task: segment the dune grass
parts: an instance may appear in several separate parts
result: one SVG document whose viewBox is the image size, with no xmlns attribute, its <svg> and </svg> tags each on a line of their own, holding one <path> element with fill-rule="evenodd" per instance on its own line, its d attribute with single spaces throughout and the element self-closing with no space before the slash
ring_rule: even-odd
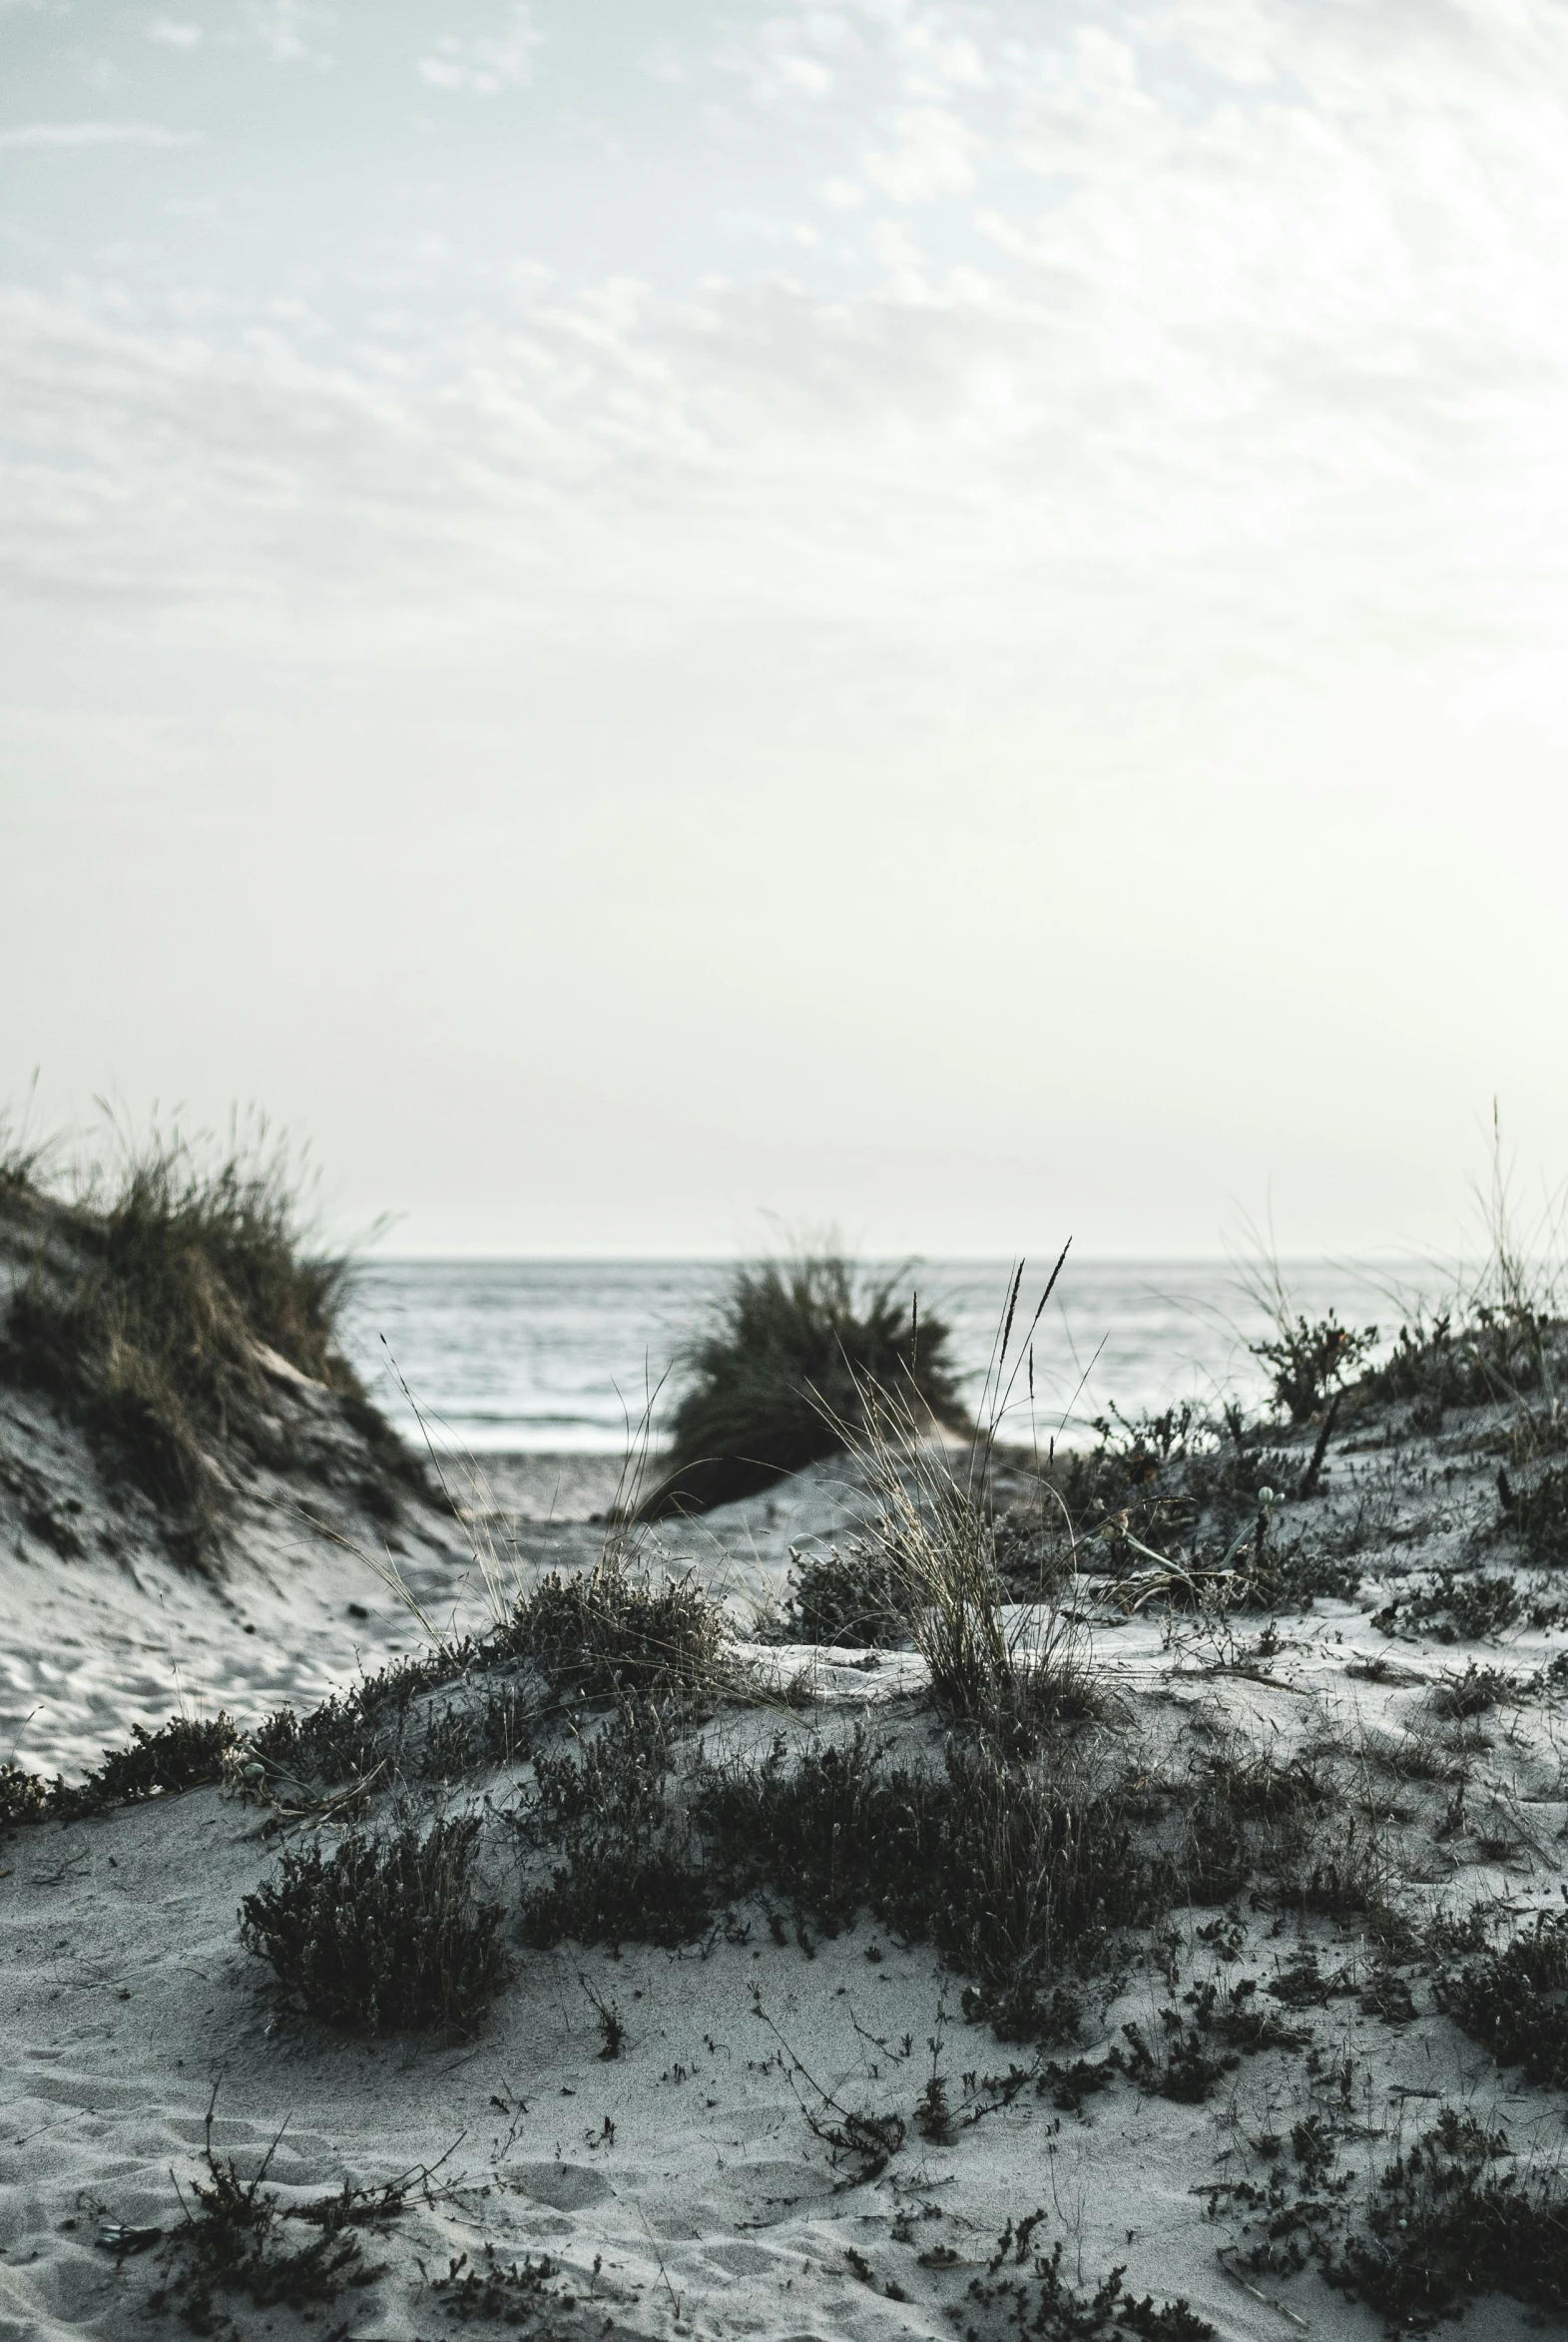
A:
<svg viewBox="0 0 1568 2342">
<path fill-rule="evenodd" d="M 349 1263 L 319 1244 L 306 1207 L 307 1188 L 297 1159 L 260 1123 L 221 1146 L 155 1128 L 143 1142 L 116 1131 L 106 1156 L 80 1174 L 67 1198 L 27 1186 L 41 1158 L 33 1149 L 15 1187 L 32 1201 L 35 1238 L 0 1339 L 0 1372 L 61 1399 L 113 1445 L 133 1479 L 160 1504 L 180 1513 L 199 1544 L 208 1540 L 224 1506 L 225 1479 L 218 1454 L 234 1440 L 264 1456 L 269 1432 L 262 1351 L 310 1381 L 335 1389 L 371 1415 L 335 1345 Z"/>
<path fill-rule="evenodd" d="M 967 1427 L 946 1323 L 920 1312 L 904 1271 L 877 1277 L 836 1252 L 801 1253 L 739 1267 L 715 1308 L 712 1321 L 679 1361 L 689 1384 L 671 1419 L 670 1448 L 659 1480 L 639 1509 L 644 1517 L 699 1511 L 758 1492 L 811 1463 L 841 1451 L 863 1421 L 868 1394 L 894 1394 L 927 1421 L 960 1431 Z"/>
</svg>

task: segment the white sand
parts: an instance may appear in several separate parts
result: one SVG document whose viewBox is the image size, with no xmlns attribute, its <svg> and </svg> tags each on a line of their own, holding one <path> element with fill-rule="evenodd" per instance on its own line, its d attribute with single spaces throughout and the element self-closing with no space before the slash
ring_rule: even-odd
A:
<svg viewBox="0 0 1568 2342">
<path fill-rule="evenodd" d="M 431 2338 L 453 2330 L 434 2279 L 457 2257 L 548 2252 L 578 2304 L 553 2330 L 658 2335 L 886 2338 L 1003 2331 L 965 2296 L 1007 2219 L 1044 2207 L 1035 2245 L 1064 2242 L 1066 2275 L 1090 2289 L 1117 2263 L 1138 2292 L 1186 2296 L 1222 2336 L 1375 2336 L 1381 2322 L 1307 2274 L 1248 2293 L 1220 2264 L 1237 2219 L 1206 2217 L 1205 2185 L 1268 2173 L 1252 2141 L 1334 2104 L 1344 2169 L 1375 2174 L 1447 2096 L 1506 2123 L 1516 2146 L 1562 2153 L 1562 2103 L 1520 2085 L 1428 2007 L 1400 2030 L 1362 2014 L 1352 1994 L 1310 2012 L 1318 2071 L 1287 2050 L 1247 2058 L 1207 2104 L 1179 2106 L 1120 2081 L 1074 2116 L 1029 2088 L 942 2147 L 922 2141 L 911 2117 L 934 2058 L 957 2105 L 1026 2054 L 961 2022 L 960 1980 L 866 1924 L 806 1956 L 754 1919 L 750 1938 L 685 1951 L 515 1953 L 515 1974 L 475 2042 L 340 2043 L 290 2013 L 236 1939 L 236 1905 L 276 1860 L 256 1810 L 204 1790 L 90 1823 L 18 1832 L 0 1853 L 0 1935 L 7 2050 L 0 2128 L 0 2342 L 140 2334 L 158 2247 L 118 2264 L 97 2242 L 102 2221 L 170 2227 L 218 2084 L 217 2144 L 251 2170 L 281 2127 L 270 2175 L 284 2201 L 436 2165 L 432 2190 L 373 2244 L 384 2275 L 315 2317 L 233 2302 L 242 2335 Z M 128 1716 L 162 1720 L 176 1662 L 191 1702 L 243 1711 L 340 1679 L 353 1663 L 343 1605 L 359 1598 L 375 1613 L 355 1626 L 367 1659 L 410 1638 L 404 1617 L 344 1556 L 297 1565 L 282 1544 L 215 1591 L 137 1559 L 133 1570 L 30 1552 L 4 1577 L 13 1700 L 41 1699 L 53 1748 L 122 1735 Z M 1209 1636 L 1147 1620 L 1095 1631 L 1094 1656 L 1129 1731 L 1158 1754 L 1238 1725 L 1285 1751 L 1326 1743 L 1363 1751 L 1370 1773 L 1422 1718 L 1429 1679 L 1462 1664 L 1466 1650 L 1378 1633 L 1370 1582 L 1357 1605 L 1324 1601 L 1260 1654 L 1258 1618 Z M 1479 1719 L 1463 1828 L 1424 1851 L 1431 1892 L 1463 1907 L 1488 1892 L 1517 1912 L 1557 1901 L 1568 1821 L 1560 1707 L 1540 1700 Z M 721 1716 L 708 1737 L 838 1730 L 861 1713 L 918 1742 L 934 1730 L 908 1656 L 761 1648 L 750 1655 L 801 1707 Z M 861 1499 L 843 1473 L 822 1472 L 667 1540 L 715 1581 L 761 1593 L 782 1580 L 790 1543 L 846 1531 Z M 1492 1464 L 1473 1456 L 1434 1493 L 1419 1446 L 1400 1465 L 1340 1457 L 1323 1506 L 1352 1503 L 1351 1473 L 1386 1476 L 1383 1543 L 1364 1557 L 1370 1581 L 1453 1553 Z M 1195 1938 L 1214 1913 L 1177 1914 L 1178 1945 L 1150 1944 L 1071 2059 L 1117 2041 L 1204 1976 L 1274 1975 L 1299 1936 L 1256 1914 L 1239 1968 Z M 899 2113 L 908 2137 L 880 2176 L 852 2185 L 806 2119 L 825 2091 L 847 2106 Z M 459 1557 L 409 1533 L 406 1567 L 432 1602 L 478 1601 Z M 1474 1655 L 1525 1674 L 1568 1639 L 1519 1634 Z M 618 2006 L 629 2036 L 623 2056 L 607 2063 L 580 1975 Z M 1369 1949 L 1326 1925 L 1307 1929 L 1329 1969 L 1364 1973 Z M 1495 2299 L 1472 2312 L 1467 2332 L 1522 2334 L 1523 2313 Z M 566 1527 L 523 1547 L 526 1572 L 568 1549 Z M 1392 1659 L 1401 1680 L 1365 1681 L 1346 1669 Z M 506 1773 L 461 1794 L 514 1794 Z"/>
</svg>

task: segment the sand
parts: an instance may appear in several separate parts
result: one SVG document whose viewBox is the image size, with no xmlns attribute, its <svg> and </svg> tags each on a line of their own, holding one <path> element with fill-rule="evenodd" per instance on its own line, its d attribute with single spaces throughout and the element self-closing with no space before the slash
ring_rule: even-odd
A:
<svg viewBox="0 0 1568 2342">
<path fill-rule="evenodd" d="M 684 1952 L 513 1949 L 514 1975 L 474 2041 L 342 2042 L 296 2016 L 237 1940 L 236 1906 L 277 1860 L 265 1813 L 207 1789 L 82 1824 L 17 1832 L 0 1853 L 0 1972 L 7 2053 L 0 2112 L 0 2339 L 141 2335 L 162 2241 L 117 2258 L 104 2231 L 176 2226 L 216 2088 L 215 2144 L 251 2173 L 276 2138 L 268 2175 L 283 2202 L 428 2169 L 433 2176 L 373 2246 L 384 2273 L 314 2316 L 238 2299 L 226 2306 L 242 2335 L 435 2338 L 463 2305 L 444 2277 L 548 2254 L 551 2332 L 880 2340 L 1004 2330 L 971 2296 L 1006 2222 L 1042 2210 L 1035 2245 L 1062 2244 L 1064 2274 L 1091 2290 L 1117 2264 L 1138 2293 L 1182 2297 L 1224 2337 L 1374 2336 L 1381 2322 L 1307 2273 L 1247 2289 L 1224 2265 L 1242 2215 L 1204 2191 L 1270 2170 L 1256 2144 L 1326 2108 L 1353 2188 L 1362 2190 L 1446 2098 L 1506 2124 L 1516 2147 L 1561 2156 L 1563 2103 L 1501 2071 L 1418 1992 L 1415 2019 L 1394 2027 L 1363 2011 L 1354 1987 L 1376 1965 L 1372 1946 L 1326 1923 L 1303 1923 L 1344 1989 L 1308 2013 L 1315 2058 L 1278 2049 L 1247 2057 L 1208 2103 L 1182 2106 L 1121 2081 L 1073 2114 L 1027 2083 L 1008 2104 L 987 2081 L 1034 2057 L 961 2019 L 961 1980 L 865 1922 L 833 1941 L 776 1943 L 757 1911 Z M 1372 1616 L 1402 1574 L 1458 1553 L 1496 1465 L 1413 1440 L 1396 1457 L 1340 1440 L 1320 1506 L 1348 1508 L 1374 1489 L 1383 1526 L 1359 1597 L 1281 1619 L 1272 1647 L 1255 1616 L 1209 1630 L 1151 1617 L 1083 1629 L 1121 1728 L 1158 1755 L 1242 1729 L 1253 1743 L 1359 1750 L 1369 1771 L 1425 1728 L 1430 1684 L 1472 1655 L 1525 1679 L 1568 1642 L 1560 1627 L 1475 1648 L 1380 1633 Z M 33 1554 L 6 1577 L 12 1700 L 36 1699 L 35 1745 L 74 1750 L 117 1713 L 162 1718 L 176 1675 L 193 1707 L 297 1700 L 412 1638 L 408 1615 L 353 1555 L 278 1546 L 215 1586 Z M 711 1751 L 783 1730 L 804 1742 L 864 1723 L 924 1746 L 936 1732 L 915 1657 L 745 1643 L 746 1619 L 784 1583 L 791 1546 L 848 1535 L 865 1500 L 852 1472 L 819 1466 L 783 1489 L 662 1537 L 668 1560 L 697 1568 L 730 1599 L 753 1689 L 704 1728 Z M 1562 1704 L 1538 1697 L 1475 1722 L 1463 1827 L 1418 1846 L 1427 1899 L 1463 1908 L 1485 1894 L 1519 1914 L 1558 1901 L 1568 1820 Z M 1186 1911 L 1134 1957 L 1073 2054 L 1094 2056 L 1206 1979 L 1274 1978 L 1303 1942 L 1297 1925 L 1250 1912 L 1239 1962 L 1199 1935 L 1214 1913 Z M 541 1503 L 536 1460 L 474 1492 L 470 1510 L 515 1536 L 520 1577 L 593 1551 L 598 1531 Z M 902 2119 L 906 2137 L 883 2171 L 861 2181 L 822 2138 L 824 2100 Z M 481 1612 L 485 1592 L 460 1548 L 425 1523 L 399 1559 L 429 1602 Z M 986 2111 L 945 2146 L 921 2138 L 914 2108 L 933 2068 L 962 2114 Z M 1522 2334 L 1523 2312 L 1495 2298 L 1471 2312 L 1467 2333 Z M 624 2052 L 607 2062 L 585 1979 L 625 2020 Z M 503 1771 L 449 1793 L 459 1806 L 516 1798 L 519 1778 Z"/>
</svg>

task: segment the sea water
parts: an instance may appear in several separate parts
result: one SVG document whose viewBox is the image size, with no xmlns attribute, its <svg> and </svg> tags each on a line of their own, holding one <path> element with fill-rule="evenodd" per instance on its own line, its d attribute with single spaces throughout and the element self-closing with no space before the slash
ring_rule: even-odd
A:
<svg viewBox="0 0 1568 2342">
<path fill-rule="evenodd" d="M 406 1436 L 469 1454 L 621 1454 L 651 1407 L 655 1430 L 680 1387 L 680 1356 L 723 1291 L 732 1265 L 710 1261 L 406 1259 L 363 1263 L 346 1326 L 346 1350 L 380 1404 Z M 1070 1259 L 1027 1345 L 1022 1340 L 1052 1263 L 1026 1263 L 1003 1379 L 1014 1370 L 1006 1431 L 1013 1438 L 1083 1438 L 1094 1420 L 1114 1407 L 1129 1417 L 1187 1399 L 1209 1407 L 1231 1394 L 1256 1403 L 1268 1381 L 1249 1344 L 1267 1337 L 1267 1318 L 1236 1268 L 1225 1263 L 1087 1262 Z M 947 1321 L 971 1406 L 980 1402 L 1015 1264 L 932 1260 L 910 1270 L 922 1313 Z M 1407 1269 L 1307 1262 L 1284 1265 L 1280 1274 L 1292 1308 L 1313 1320 L 1332 1308 L 1347 1327 L 1377 1326 L 1385 1343 L 1414 1308 L 1422 1281 Z"/>
</svg>

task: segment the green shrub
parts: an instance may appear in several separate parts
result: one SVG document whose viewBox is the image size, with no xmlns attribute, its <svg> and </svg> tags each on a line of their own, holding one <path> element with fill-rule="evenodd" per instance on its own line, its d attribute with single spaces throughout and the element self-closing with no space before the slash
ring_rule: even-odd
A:
<svg viewBox="0 0 1568 2342">
<path fill-rule="evenodd" d="M 436 1822 L 423 1838 L 411 1822 L 381 1836 L 350 1829 L 328 1856 L 318 1845 L 283 1852 L 276 1875 L 242 1903 L 242 1940 L 248 1950 L 268 1961 L 283 1986 L 297 1993 L 310 2016 L 334 2027 L 377 2034 L 438 2027 L 470 2032 L 504 1979 L 506 1964 L 498 1940 L 502 1908 L 476 1895 L 476 1858 L 481 1822 L 471 1816 Z"/>
<path fill-rule="evenodd" d="M 930 1420 L 958 1429 L 965 1425 L 947 1327 L 938 1319 L 915 1316 L 914 1302 L 900 1297 L 901 1276 L 871 1277 L 837 1254 L 786 1259 L 738 1268 L 707 1332 L 690 1346 L 682 1361 L 690 1383 L 672 1418 L 670 1452 L 659 1482 L 641 1508 L 646 1517 L 701 1510 L 757 1492 L 812 1462 L 839 1452 L 862 1425 L 869 1395 L 895 1393 Z"/>
</svg>

